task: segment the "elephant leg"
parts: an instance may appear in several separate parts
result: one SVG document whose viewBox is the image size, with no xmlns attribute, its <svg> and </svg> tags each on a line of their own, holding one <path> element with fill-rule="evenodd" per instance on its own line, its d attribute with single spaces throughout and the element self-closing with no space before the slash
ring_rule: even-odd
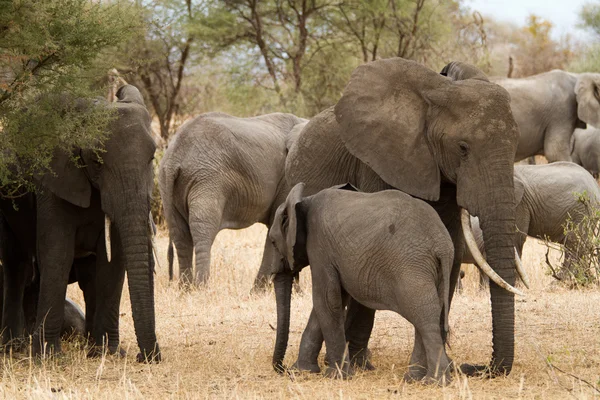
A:
<svg viewBox="0 0 600 400">
<path fill-rule="evenodd" d="M 3 295 L 4 299 L 2 317 L 2 340 L 3 344 L 11 343 L 12 340 L 22 336 L 25 331 L 25 318 L 23 306 L 23 302 L 25 297 L 25 269 L 32 267 L 21 260 L 21 257 L 14 253 L 6 258 L 3 269 L 4 281 Z"/>
<path fill-rule="evenodd" d="M 338 273 L 333 266 L 328 266 L 324 269 L 311 267 L 313 286 L 313 310 L 316 315 L 319 324 L 327 347 L 327 352 L 326 359 L 328 363 L 326 376 L 333 378 L 345 378 L 353 375 L 353 371 L 346 346 L 346 340 L 344 330 L 344 306 L 343 295 L 344 295 Z"/>
<path fill-rule="evenodd" d="M 422 380 L 426 376 L 427 372 L 427 357 L 424 345 L 419 331 L 415 329 L 413 350 L 411 354 L 410 362 L 408 370 L 404 376 L 404 380 L 408 382 L 413 382 Z"/>
<path fill-rule="evenodd" d="M 575 127 L 567 120 L 557 125 L 555 125 L 547 129 L 544 140 L 544 154 L 548 161 L 550 163 L 558 161 L 572 161 L 571 152 L 571 137 Z"/>
<path fill-rule="evenodd" d="M 356 367 L 366 370 L 374 370 L 375 368 L 370 361 L 370 351 L 368 348 L 368 344 L 374 324 L 375 310 L 364 306 L 354 299 L 350 298 L 347 309 L 345 325 L 345 335 L 348 342 L 349 351 L 349 355 L 352 362 Z"/>
<path fill-rule="evenodd" d="M 36 329 L 33 339 L 33 351 L 34 355 L 60 353 L 60 333 L 64 316 L 64 304 L 69 274 L 73 261 L 75 235 L 74 231 L 56 224 L 52 225 L 40 218 L 38 218 L 38 245 L 40 277 L 40 290 L 36 323 Z"/>
<path fill-rule="evenodd" d="M 76 259 L 73 266 L 79 286 L 83 293 L 85 304 L 85 330 L 84 336 L 90 339 L 92 338 L 93 327 L 96 309 L 96 284 L 95 280 L 96 268 L 96 256 L 90 256 L 80 259 Z"/>
<path fill-rule="evenodd" d="M 411 356 L 409 369 L 405 377 L 406 381 L 424 380 L 442 383 L 445 378 L 448 383 L 450 378 L 449 369 L 450 361 L 445 352 L 445 343 L 442 331 L 444 325 L 443 310 L 439 292 L 435 281 L 428 282 L 418 278 L 414 278 L 402 285 L 402 290 L 398 290 L 396 294 L 398 301 L 398 312 L 415 326 L 415 340 L 413 352 Z M 437 266 L 431 266 L 434 271 Z"/>
<path fill-rule="evenodd" d="M 125 354 L 124 350 L 119 348 L 119 310 L 125 274 L 125 267 L 123 262 L 122 253 L 119 247 L 115 253 L 113 258 L 109 263 L 106 257 L 105 243 L 104 240 L 99 240 L 97 248 L 95 278 L 96 308 L 92 331 L 92 338 L 96 347 L 105 348 L 112 354 L 116 354 L 118 350 L 123 357 Z M 121 243 L 118 233 L 113 236 L 116 239 L 114 243 Z M 93 351 L 92 355 L 97 354 L 97 351 Z M 113 244 L 113 249 L 117 248 Z"/>
<path fill-rule="evenodd" d="M 292 367 L 301 371 L 308 371 L 314 373 L 320 372 L 320 368 L 318 364 L 318 356 L 322 347 L 324 338 L 315 312 L 313 307 L 307 325 L 302 335 L 298 358 Z"/>
<path fill-rule="evenodd" d="M 206 283 L 210 276 L 211 248 L 215 238 L 219 231 L 221 220 L 222 211 L 215 206 L 213 209 L 206 209 L 206 204 L 221 204 L 217 201 L 208 202 L 205 198 L 200 201 L 192 201 L 190 205 L 190 213 L 189 217 L 190 223 L 190 231 L 193 239 L 195 259 L 195 266 L 194 285 L 198 286 Z"/>
<path fill-rule="evenodd" d="M 172 212 L 172 219 L 167 219 L 169 229 L 169 233 L 177 252 L 179 268 L 179 282 L 180 286 L 186 286 L 192 283 L 193 259 L 193 242 L 188 223 L 189 222 L 176 212 Z"/>
</svg>

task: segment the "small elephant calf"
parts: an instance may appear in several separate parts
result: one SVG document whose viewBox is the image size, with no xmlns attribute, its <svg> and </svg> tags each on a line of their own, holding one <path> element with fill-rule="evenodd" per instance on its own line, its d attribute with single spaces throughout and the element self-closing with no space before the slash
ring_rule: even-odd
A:
<svg viewBox="0 0 600 400">
<path fill-rule="evenodd" d="M 299 183 L 290 191 L 285 203 L 278 208 L 269 236 L 283 261 L 284 270 L 277 271 L 275 282 L 278 316 L 277 337 L 273 359 L 275 370 L 282 371 L 289 330 L 290 298 L 293 273 L 310 264 L 313 289 L 313 309 L 300 346 L 300 360 L 307 358 L 302 349 L 311 348 L 309 331 L 320 328 L 327 347 L 328 377 L 345 377 L 354 374 L 346 349 L 344 327 L 344 309 L 350 296 L 362 304 L 373 309 L 396 311 L 415 326 L 415 343 L 406 379 L 441 382 L 450 380 L 450 362 L 445 349 L 445 340 L 448 329 L 449 280 L 454 254 L 454 248 L 449 234 L 434 209 L 424 202 L 397 190 L 388 190 L 375 193 L 359 193 L 350 184 L 324 190 L 312 196 L 303 198 L 304 184 Z M 299 368 L 316 372 L 320 371 L 315 359 L 314 364 L 307 367 L 298 364 Z"/>
</svg>

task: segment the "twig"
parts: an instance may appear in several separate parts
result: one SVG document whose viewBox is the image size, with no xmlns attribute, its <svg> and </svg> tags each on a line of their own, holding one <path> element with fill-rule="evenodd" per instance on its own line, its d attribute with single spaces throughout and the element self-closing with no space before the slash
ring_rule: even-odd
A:
<svg viewBox="0 0 600 400">
<path fill-rule="evenodd" d="M 552 369 L 554 369 L 562 373 L 578 380 L 586 384 L 597 392 L 600 393 L 600 389 L 591 383 L 586 380 L 579 377 L 575 375 L 565 371 L 554 365 L 547 359 L 546 358 L 546 362 L 548 366 Z"/>
</svg>

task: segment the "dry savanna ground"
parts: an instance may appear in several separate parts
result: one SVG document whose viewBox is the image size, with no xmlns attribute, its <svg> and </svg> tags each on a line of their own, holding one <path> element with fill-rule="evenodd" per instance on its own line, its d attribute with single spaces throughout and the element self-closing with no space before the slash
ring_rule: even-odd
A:
<svg viewBox="0 0 600 400">
<path fill-rule="evenodd" d="M 147 399 L 180 398 L 445 398 L 453 399 L 514 398 L 598 398 L 600 394 L 600 292 L 596 290 L 568 290 L 554 284 L 552 278 L 546 275 L 544 265 L 545 247 L 532 239 L 526 244 L 523 261 L 531 276 L 532 286 L 516 304 L 516 361 L 511 375 L 493 380 L 456 376 L 451 384 L 444 388 L 403 383 L 402 377 L 407 367 L 413 339 L 413 328 L 399 316 L 390 312 L 377 313 L 371 345 L 376 372 L 359 372 L 351 381 L 332 381 L 317 375 L 280 376 L 273 371 L 270 364 L 276 322 L 275 303 L 272 291 L 261 295 L 250 295 L 250 287 L 260 262 L 265 229 L 258 224 L 244 231 L 221 231 L 213 248 L 212 277 L 208 288 L 185 293 L 167 279 L 166 266 L 167 237 L 161 232 L 158 239 L 160 262 L 156 277 L 156 299 L 157 331 L 164 359 L 160 365 L 140 365 L 135 362 L 136 346 L 127 289 L 124 293 L 121 310 L 121 340 L 128 353 L 126 358 L 111 356 L 89 360 L 78 342 L 63 344 L 64 355 L 41 363 L 22 354 L 5 355 L 3 359 L 0 393 L 1 398 L 143 398 Z M 451 332 L 449 355 L 457 362 L 481 362 L 489 360 L 491 353 L 491 319 L 488 293 L 477 290 L 477 275 L 472 267 L 467 270 L 464 292 L 456 297 L 450 314 Z M 286 362 L 291 363 L 297 353 L 302 330 L 311 307 L 309 274 L 304 272 L 301 283 L 304 292 L 293 296 L 291 337 Z M 72 285 L 68 294 L 82 305 L 82 297 L 76 285 Z M 550 258 L 556 261 L 556 252 Z"/>
</svg>

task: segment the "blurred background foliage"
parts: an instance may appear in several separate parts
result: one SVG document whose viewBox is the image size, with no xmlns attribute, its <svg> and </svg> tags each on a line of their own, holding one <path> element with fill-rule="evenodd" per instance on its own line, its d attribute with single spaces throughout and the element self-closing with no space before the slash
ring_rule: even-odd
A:
<svg viewBox="0 0 600 400">
<path fill-rule="evenodd" d="M 222 111 L 242 117 L 280 111 L 310 117 L 337 101 L 353 69 L 359 64 L 377 59 L 398 56 L 415 60 L 437 70 L 453 59 L 475 64 L 490 75 L 522 77 L 558 68 L 574 71 L 600 71 L 600 1 L 590 2 L 580 10 L 580 27 L 589 31 L 591 40 L 583 44 L 568 36 L 554 37 L 552 22 L 531 14 L 520 26 L 495 20 L 469 8 L 463 0 L 89 0 L 0 0 L 0 129 L 4 138 L 0 143 L 0 184 L 3 195 L 13 195 L 28 188 L 27 183 L 33 174 L 46 168 L 54 147 L 101 146 L 110 114 L 101 107 L 74 107 L 73 99 L 107 95 L 108 69 L 116 68 L 125 80 L 139 88 L 153 117 L 155 138 L 162 147 L 186 119 L 208 111 Z"/>
</svg>

